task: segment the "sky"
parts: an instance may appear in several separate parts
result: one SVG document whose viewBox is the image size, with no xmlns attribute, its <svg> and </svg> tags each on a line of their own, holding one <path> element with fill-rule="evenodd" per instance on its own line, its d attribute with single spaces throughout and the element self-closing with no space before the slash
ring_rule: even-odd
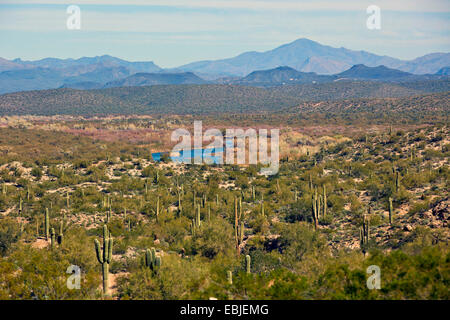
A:
<svg viewBox="0 0 450 320">
<path fill-rule="evenodd" d="M 450 52 L 450 0 L 270 0 L 84 0 L 0 0 L 0 57 L 11 59 L 35 60 L 47 57 L 74 58 L 107 54 L 132 61 L 153 61 L 158 65 L 166 68 L 179 66 L 193 61 L 228 58 L 247 51 L 266 51 L 301 38 L 306 38 L 331 46 L 366 51 L 408 60 L 433 52 Z M 366 11 L 371 4 L 380 7 L 381 30 L 369 30 L 365 24 L 370 15 Z M 67 29 L 68 5 L 77 5 L 80 9 L 80 30 Z"/>
</svg>

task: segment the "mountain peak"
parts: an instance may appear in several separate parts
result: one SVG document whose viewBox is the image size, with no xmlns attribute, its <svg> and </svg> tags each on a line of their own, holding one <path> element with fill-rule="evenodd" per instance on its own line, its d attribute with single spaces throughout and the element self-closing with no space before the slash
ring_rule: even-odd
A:
<svg viewBox="0 0 450 320">
<path fill-rule="evenodd" d="M 273 50 L 275 50 L 281 48 L 287 48 L 285 47 L 292 48 L 317 48 L 323 45 L 315 41 L 305 38 L 299 38 L 299 39 L 281 46 Z"/>
<path fill-rule="evenodd" d="M 297 44 L 316 44 L 320 45 L 320 43 L 309 39 L 307 38 L 300 38 L 290 43 L 292 44 L 296 43 Z"/>
</svg>

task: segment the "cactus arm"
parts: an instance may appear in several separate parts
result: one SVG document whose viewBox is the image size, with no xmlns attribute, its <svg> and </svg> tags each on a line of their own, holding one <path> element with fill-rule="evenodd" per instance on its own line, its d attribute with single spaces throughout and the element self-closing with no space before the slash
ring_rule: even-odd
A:
<svg viewBox="0 0 450 320">
<path fill-rule="evenodd" d="M 108 241 L 108 247 L 107 262 L 108 264 L 111 263 L 112 257 L 113 239 L 111 236 Z"/>
<path fill-rule="evenodd" d="M 96 239 L 94 240 L 95 246 L 96 254 L 98 262 L 101 264 L 103 264 L 103 259 L 102 255 L 99 241 Z"/>
</svg>

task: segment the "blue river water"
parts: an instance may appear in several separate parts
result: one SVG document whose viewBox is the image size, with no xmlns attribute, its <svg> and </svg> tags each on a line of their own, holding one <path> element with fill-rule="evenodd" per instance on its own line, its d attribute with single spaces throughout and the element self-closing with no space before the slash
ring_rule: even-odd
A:
<svg viewBox="0 0 450 320">
<path fill-rule="evenodd" d="M 224 148 L 206 148 L 204 149 L 191 149 L 190 152 L 184 152 L 184 150 L 180 150 L 179 152 L 164 152 L 152 153 L 152 157 L 154 161 L 161 161 L 162 154 L 169 156 L 172 161 L 175 162 L 193 163 L 193 158 L 201 158 L 203 162 L 209 162 L 214 164 L 218 164 L 223 162 L 223 156 Z M 179 155 L 174 155 L 174 153 L 177 154 Z M 172 156 L 169 155 L 172 153 Z"/>
</svg>

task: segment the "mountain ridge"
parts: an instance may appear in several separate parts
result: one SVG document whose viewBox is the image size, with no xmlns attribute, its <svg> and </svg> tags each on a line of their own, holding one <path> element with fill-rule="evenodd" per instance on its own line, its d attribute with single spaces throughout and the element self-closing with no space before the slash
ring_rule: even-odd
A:
<svg viewBox="0 0 450 320">
<path fill-rule="evenodd" d="M 328 101 L 352 98 L 392 98 L 450 91 L 450 80 L 437 80 L 421 82 L 390 83 L 375 81 L 345 81 L 329 82 L 321 84 L 307 84 L 280 86 L 265 88 L 250 86 L 207 84 L 158 85 L 154 86 L 120 87 L 90 90 L 78 90 L 66 88 L 35 91 L 27 91 L 0 95 L 0 115 L 57 115 L 61 114 L 74 115 L 125 114 L 203 114 L 237 112 L 237 113 L 273 111 L 297 105 L 302 102 L 313 101 Z"/>
<path fill-rule="evenodd" d="M 224 76 L 243 76 L 253 71 L 258 70 L 270 69 L 282 66 L 287 66 L 300 71 L 313 72 L 325 74 L 334 74 L 342 72 L 354 65 L 359 64 L 363 64 L 373 67 L 380 65 L 398 69 L 402 71 L 422 74 L 435 73 L 441 68 L 450 63 L 450 53 L 433 53 L 408 61 L 398 59 L 387 56 L 376 55 L 363 50 L 359 51 L 347 49 L 343 47 L 336 48 L 313 41 L 305 38 L 302 38 L 267 51 L 261 52 L 252 51 L 243 53 L 232 58 L 216 60 L 208 60 L 190 63 L 174 69 L 207 74 L 215 73 Z M 431 65 L 428 69 L 426 65 Z"/>
<path fill-rule="evenodd" d="M 138 73 L 167 74 L 192 72 L 198 79 L 182 83 L 204 83 L 214 81 L 218 83 L 236 83 L 240 81 L 244 84 L 256 83 L 245 78 L 254 72 L 275 69 L 281 67 L 288 67 L 310 75 L 298 75 L 302 82 L 325 81 L 326 77 L 345 72 L 353 66 L 363 64 L 368 67 L 377 67 L 381 65 L 397 70 L 414 74 L 436 74 L 442 69 L 450 65 L 450 53 L 431 53 L 409 61 L 378 55 L 365 51 L 350 50 L 343 47 L 337 48 L 319 43 L 305 38 L 301 38 L 265 52 L 249 51 L 227 59 L 198 61 L 175 68 L 163 69 L 151 61 L 131 62 L 108 55 L 72 59 L 46 58 L 34 61 L 24 61 L 19 58 L 10 60 L 0 58 L 0 93 L 67 87 L 85 88 L 100 87 L 109 83 L 127 82 L 126 78 Z M 159 82 L 155 80 L 154 84 L 171 84 L 171 81 Z M 437 74 L 442 76 L 447 74 Z M 161 76 L 167 78 L 171 76 Z"/>
</svg>

